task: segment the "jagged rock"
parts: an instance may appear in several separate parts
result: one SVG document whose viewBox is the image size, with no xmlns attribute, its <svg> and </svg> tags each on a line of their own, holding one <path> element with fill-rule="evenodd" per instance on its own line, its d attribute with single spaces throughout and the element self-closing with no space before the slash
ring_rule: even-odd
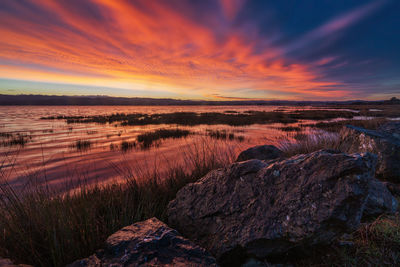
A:
<svg viewBox="0 0 400 267">
<path fill-rule="evenodd" d="M 15 264 L 9 259 L 0 258 L 0 267 L 32 267 L 34 266 L 23 264 Z"/>
<path fill-rule="evenodd" d="M 170 228 L 156 218 L 152 218 L 145 221 L 136 223 L 123 228 L 109 237 L 106 242 L 105 249 L 100 251 L 86 259 L 79 260 L 69 265 L 71 267 L 88 266 L 86 267 L 103 266 L 172 266 L 217 266 L 214 258 L 202 248 L 196 245 L 184 238 L 175 230 Z"/>
<path fill-rule="evenodd" d="M 395 196 L 396 196 L 400 197 L 400 184 L 395 184 L 388 182 L 384 182 L 384 183 L 389 191 Z"/>
<path fill-rule="evenodd" d="M 328 244 L 343 233 L 355 230 L 359 224 L 368 196 L 369 186 L 373 176 L 376 157 L 370 153 L 350 155 L 331 151 L 322 150 L 313 153 L 300 155 L 270 164 L 259 160 L 251 160 L 233 164 L 225 168 L 212 171 L 197 182 L 187 185 L 178 192 L 175 200 L 170 202 L 167 211 L 169 223 L 183 234 L 207 249 L 223 263 L 228 259 L 239 261 L 243 259 L 243 255 L 251 255 L 261 258 L 283 254 L 293 248 L 313 246 L 319 244 Z"/>
<path fill-rule="evenodd" d="M 350 125 L 347 126 L 348 130 L 342 134 L 343 141 L 349 144 L 348 152 L 353 153 L 370 152 L 378 155 L 378 161 L 376 169 L 376 176 L 381 179 L 388 180 L 393 182 L 400 183 L 400 122 L 390 122 L 380 127 L 378 130 L 370 130 Z"/>
<path fill-rule="evenodd" d="M 240 153 L 236 161 L 239 162 L 239 161 L 243 161 L 251 159 L 268 160 L 280 158 L 283 154 L 283 152 L 279 149 L 272 145 L 262 145 L 258 146 L 252 147 Z"/>
<path fill-rule="evenodd" d="M 390 192 L 385 184 L 375 178 L 371 180 L 370 189 L 363 215 L 366 216 L 375 216 L 379 215 L 383 213 L 395 213 L 397 209 L 398 205 L 397 201 Z"/>
</svg>

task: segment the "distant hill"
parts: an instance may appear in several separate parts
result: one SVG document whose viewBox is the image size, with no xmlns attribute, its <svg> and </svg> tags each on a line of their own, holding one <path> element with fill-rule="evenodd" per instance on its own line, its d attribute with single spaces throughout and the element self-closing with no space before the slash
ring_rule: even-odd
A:
<svg viewBox="0 0 400 267">
<path fill-rule="evenodd" d="M 306 105 L 326 105 L 345 104 L 349 105 L 370 104 L 400 104 L 400 100 L 395 97 L 389 100 L 375 101 L 365 101 L 361 100 L 347 101 L 295 101 L 273 100 L 269 101 L 259 100 L 245 100 L 223 101 L 190 100 L 183 100 L 164 98 L 159 99 L 155 98 L 139 98 L 135 97 L 131 98 L 125 97 L 95 96 L 67 96 L 45 95 L 8 95 L 0 94 L 0 105 L 51 105 L 55 106 L 64 105 L 116 105 L 137 106 L 160 105 L 166 106 L 171 105 L 297 105 L 301 106 Z"/>
</svg>

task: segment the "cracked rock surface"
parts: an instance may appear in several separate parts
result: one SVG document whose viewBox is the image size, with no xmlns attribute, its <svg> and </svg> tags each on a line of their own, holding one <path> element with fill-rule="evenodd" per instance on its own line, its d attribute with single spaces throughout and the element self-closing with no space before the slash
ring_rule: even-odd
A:
<svg viewBox="0 0 400 267">
<path fill-rule="evenodd" d="M 112 266 L 116 267 L 121 266 L 203 266 L 216 266 L 216 261 L 211 255 L 202 248 L 194 244 L 180 235 L 177 231 L 170 228 L 162 222 L 155 218 L 152 218 L 145 221 L 139 222 L 123 228 L 112 235 L 107 239 L 104 250 L 100 250 L 95 254 L 87 258 L 76 261 L 68 266 L 73 267 L 85 266 L 88 267 Z"/>
<path fill-rule="evenodd" d="M 298 155 L 285 160 L 269 163 L 258 160 L 250 160 L 233 164 L 225 168 L 212 171 L 197 182 L 187 185 L 178 192 L 176 199 L 170 202 L 168 208 L 168 217 L 169 225 L 208 250 L 222 261 L 242 255 L 250 255 L 259 258 L 283 254 L 294 248 L 328 243 L 344 233 L 353 231 L 358 227 L 370 192 L 370 186 L 374 178 L 374 169 L 377 157 L 369 153 L 361 154 L 347 154 L 324 150 L 313 153 Z"/>
</svg>

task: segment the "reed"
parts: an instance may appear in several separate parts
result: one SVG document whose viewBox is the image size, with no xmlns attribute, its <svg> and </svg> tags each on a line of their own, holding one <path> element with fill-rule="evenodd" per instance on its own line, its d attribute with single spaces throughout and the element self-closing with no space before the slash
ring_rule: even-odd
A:
<svg viewBox="0 0 400 267">
<path fill-rule="evenodd" d="M 225 165 L 232 161 L 234 156 L 230 150 L 216 143 L 204 142 L 198 142 L 184 149 L 181 156 L 182 161 L 176 162 L 167 162 L 168 168 L 162 169 L 155 160 L 154 165 L 141 167 L 134 164 L 128 167 L 114 166 L 125 182 L 105 185 L 100 184 L 90 185 L 84 181 L 84 177 L 77 187 L 64 188 L 68 193 L 61 194 L 45 184 L 37 184 L 33 182 L 21 192 L 17 192 L 2 173 L 2 180 L 0 184 L 0 256 L 11 258 L 17 262 L 39 266 L 62 266 L 93 253 L 100 247 L 108 236 L 123 227 L 154 216 L 162 220 L 166 220 L 166 206 L 175 196 L 176 192 L 186 184 L 195 181 L 210 171 Z"/>
</svg>

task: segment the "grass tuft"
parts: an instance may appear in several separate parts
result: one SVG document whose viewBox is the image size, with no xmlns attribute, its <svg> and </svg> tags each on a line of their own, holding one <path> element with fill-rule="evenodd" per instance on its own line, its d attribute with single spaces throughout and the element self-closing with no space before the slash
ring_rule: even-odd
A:
<svg viewBox="0 0 400 267">
<path fill-rule="evenodd" d="M 141 144 L 142 148 L 148 148 L 152 146 L 156 141 L 171 138 L 175 138 L 173 139 L 179 138 L 186 137 L 192 133 L 188 130 L 177 129 L 179 128 L 175 129 L 159 129 L 151 132 L 147 132 L 139 135 L 137 137 L 137 142 Z"/>
<path fill-rule="evenodd" d="M 352 245 L 342 246 L 336 245 L 318 248 L 312 251 L 312 255 L 307 255 L 307 257 L 292 263 L 298 266 L 385 266 L 397 266 L 400 261 L 400 217 L 398 213 L 395 215 L 384 215 L 378 218 L 374 221 L 363 225 L 355 232 L 347 238 L 347 243 Z"/>
<path fill-rule="evenodd" d="M 217 143 L 201 142 L 188 147 L 182 153 L 182 162 L 168 162 L 168 167 L 162 170 L 155 164 L 153 168 L 141 168 L 134 164 L 125 168 L 118 166 L 113 166 L 123 179 L 125 183 L 106 185 L 97 184 L 91 186 L 83 182 L 76 188 L 66 188 L 70 193 L 59 194 L 45 185 L 33 185 L 20 192 L 15 191 L 4 177 L 0 184 L 0 256 L 10 258 L 17 262 L 39 266 L 63 266 L 76 260 L 90 255 L 100 248 L 107 237 L 116 231 L 125 226 L 154 216 L 162 220 L 166 219 L 166 206 L 175 196 L 177 191 L 188 183 L 196 181 L 210 171 L 231 162 L 234 158 L 232 152 L 221 147 Z"/>
<path fill-rule="evenodd" d="M 82 151 L 87 150 L 91 147 L 92 143 L 88 140 L 78 140 L 73 144 L 73 148 L 74 147 L 78 150 Z"/>
</svg>

